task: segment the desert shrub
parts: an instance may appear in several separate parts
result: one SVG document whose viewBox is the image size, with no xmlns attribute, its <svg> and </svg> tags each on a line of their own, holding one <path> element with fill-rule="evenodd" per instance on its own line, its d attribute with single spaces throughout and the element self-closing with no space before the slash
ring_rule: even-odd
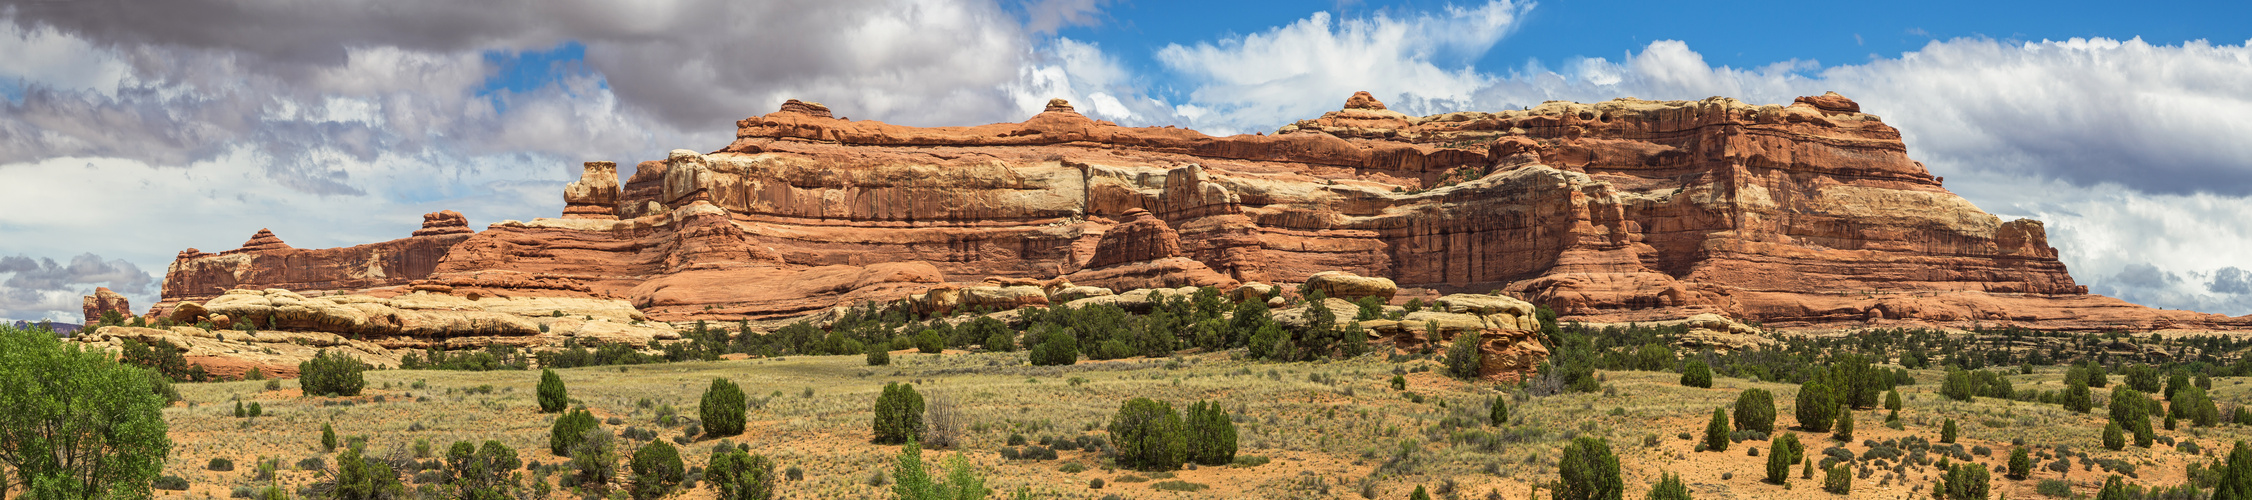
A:
<svg viewBox="0 0 2252 500">
<path fill-rule="evenodd" d="M 2058 479 L 2045 479 L 2038 482 L 2036 486 L 2036 492 L 2045 496 L 2061 498 L 2070 497 L 2071 495 L 2072 482 Z"/>
<path fill-rule="evenodd" d="M 1446 360 L 1446 373 L 1452 377 L 1464 380 L 1475 380 L 1479 377 L 1482 366 L 1482 355 L 1479 351 L 1479 345 L 1482 340 L 1479 333 L 1471 331 L 1458 334 L 1453 343 L 1448 349 Z"/>
<path fill-rule="evenodd" d="M 588 411 L 582 409 L 570 411 L 558 417 L 551 426 L 550 441 L 550 451 L 557 455 L 568 456 L 584 437 L 588 431 L 598 427 L 599 423 Z"/>
<path fill-rule="evenodd" d="M 2128 387 L 2141 392 L 2158 392 L 2161 388 L 2161 381 L 2159 372 L 2151 366 L 2137 363 L 2122 369 L 2122 374 Z M 2091 387 L 2098 385 L 2091 383 Z"/>
<path fill-rule="evenodd" d="M 2109 475 L 2096 496 L 2095 500 L 2132 500 L 2119 475 Z M 2214 498 L 2234 498 L 2216 494 Z"/>
<path fill-rule="evenodd" d="M 885 366 L 890 364 L 890 353 L 884 344 L 871 344 L 867 346 L 865 357 L 865 362 L 867 366 Z"/>
<path fill-rule="evenodd" d="M 559 376 L 549 369 L 542 369 L 541 379 L 537 386 L 537 399 L 543 413 L 560 413 L 568 407 L 569 401 L 566 388 Z"/>
<path fill-rule="evenodd" d="M 944 394 L 935 393 L 928 397 L 926 410 L 923 420 L 926 425 L 924 437 L 933 448 L 950 448 L 959 444 L 965 418 L 962 414 L 959 407 L 951 397 Z"/>
<path fill-rule="evenodd" d="M 334 452 L 339 445 L 338 438 L 331 423 L 324 423 L 322 427 L 322 432 L 321 443 L 325 452 Z"/>
<path fill-rule="evenodd" d="M 1956 423 L 1951 417 L 1944 420 L 1941 432 L 1940 439 L 1940 443 L 1955 443 L 1958 436 L 1958 428 Z"/>
<path fill-rule="evenodd" d="M 939 334 L 936 330 L 930 330 L 926 329 L 917 334 L 914 338 L 914 344 L 919 352 L 929 354 L 934 354 L 942 352 L 947 346 L 944 337 Z"/>
<path fill-rule="evenodd" d="M 2205 389 L 2192 385 L 2177 390 L 2174 398 L 2170 403 L 2170 416 L 2176 416 L 2190 420 L 2192 424 L 2201 427 L 2210 427 L 2220 422 L 2220 411 Z"/>
<path fill-rule="evenodd" d="M 1498 396 L 1493 399 L 1489 409 L 1489 425 L 1498 426 L 1506 425 L 1509 420 L 1510 415 L 1506 397 Z"/>
<path fill-rule="evenodd" d="M 1172 470 L 1180 467 L 1188 454 L 1181 418 L 1168 403 L 1144 398 L 1134 398 L 1123 403 L 1107 427 L 1117 452 L 1116 462 L 1122 467 L 1144 470 Z"/>
<path fill-rule="evenodd" d="M 329 497 L 339 499 L 362 500 L 402 498 L 405 493 L 404 486 L 396 470 L 388 462 L 364 457 L 362 446 L 355 444 L 338 456 L 335 488 Z"/>
<path fill-rule="evenodd" d="M 1743 391 L 1735 403 L 1734 425 L 1736 429 L 1755 430 L 1764 433 L 1773 433 L 1776 414 L 1773 395 L 1764 389 L 1753 388 Z"/>
<path fill-rule="evenodd" d="M 1689 387 L 1710 388 L 1712 384 L 1712 371 L 1703 359 L 1693 358 L 1685 365 L 1680 378 L 1681 385 Z"/>
<path fill-rule="evenodd" d="M 218 472 L 229 472 L 234 471 L 235 467 L 231 459 L 224 458 L 213 458 L 207 463 L 206 470 Z"/>
<path fill-rule="evenodd" d="M 2066 389 L 2060 396 L 2060 403 L 2065 409 L 2079 413 L 2089 413 L 2093 407 L 2091 391 L 2085 381 L 2081 379 L 2068 380 Z"/>
<path fill-rule="evenodd" d="M 2024 480 L 2030 477 L 2033 470 L 2033 462 L 2028 450 L 2021 446 L 2013 449 L 2007 465 L 2007 477 L 2016 480 Z"/>
<path fill-rule="evenodd" d="M 524 466 L 515 451 L 496 440 L 486 440 L 480 448 L 468 441 L 457 441 L 450 446 L 443 468 L 450 484 L 455 487 L 459 498 L 481 500 L 495 500 L 509 498 L 518 492 L 516 471 Z"/>
<path fill-rule="evenodd" d="M 1948 500 L 1984 500 L 1990 497 L 1990 474 L 1986 465 L 1973 463 L 1958 463 L 1950 466 L 1935 486 L 1935 496 L 1943 497 Z"/>
<path fill-rule="evenodd" d="M 1969 373 L 1958 369 L 1950 369 L 1943 380 L 1940 392 L 1946 397 L 1958 401 L 1970 401 L 1976 394 L 1976 388 Z"/>
<path fill-rule="evenodd" d="M 1840 411 L 1837 424 L 1833 427 L 1833 438 L 1847 442 L 1853 441 L 1855 432 L 1853 411 L 1849 410 Z"/>
<path fill-rule="evenodd" d="M 1851 465 L 1847 463 L 1839 463 L 1825 470 L 1825 475 L 1823 489 L 1832 494 L 1844 495 L 1850 493 L 1853 477 Z"/>
<path fill-rule="evenodd" d="M 1705 450 L 1716 452 L 1725 451 L 1730 443 L 1729 435 L 1731 430 L 1728 416 L 1723 408 L 1715 408 L 1711 418 L 1705 430 L 1703 443 Z"/>
<path fill-rule="evenodd" d="M 1198 464 L 1215 466 L 1228 464 L 1234 461 L 1237 449 L 1238 433 L 1226 410 L 1218 402 L 1198 402 L 1190 406 L 1184 419 L 1184 437 L 1186 448 L 1186 461 Z"/>
<path fill-rule="evenodd" d="M 366 385 L 363 373 L 368 367 L 356 358 L 341 354 L 332 354 L 323 349 L 314 358 L 300 363 L 299 384 L 304 394 L 320 396 L 357 396 Z"/>
<path fill-rule="evenodd" d="M 887 383 L 875 404 L 872 426 L 874 433 L 873 442 L 881 444 L 896 444 L 922 440 L 926 429 L 924 419 L 925 403 L 923 397 L 909 384 Z"/>
<path fill-rule="evenodd" d="M 699 408 L 699 413 L 704 430 L 708 434 L 714 436 L 731 436 L 741 434 L 745 429 L 747 408 L 745 394 L 737 384 L 728 379 L 715 377 L 702 397 Z"/>
<path fill-rule="evenodd" d="M 1409 500 L 1432 500 L 1432 498 L 1424 486 L 1418 485 L 1415 490 L 1412 491 L 1409 497 Z"/>
<path fill-rule="evenodd" d="M 948 470 L 945 479 L 934 479 L 922 463 L 920 446 L 915 441 L 907 441 L 895 463 L 893 492 L 896 498 L 903 500 L 927 500 L 982 499 L 990 495 L 992 491 L 984 486 L 984 478 L 977 475 L 966 459 L 959 454 L 951 455 L 945 462 Z"/>
<path fill-rule="evenodd" d="M 1678 475 L 1670 473 L 1664 473 L 1659 482 L 1655 484 L 1650 492 L 1646 495 L 1645 500 L 1692 500 L 1691 493 Z"/>
<path fill-rule="evenodd" d="M 1078 341 L 1068 330 L 1057 328 L 1048 328 L 1045 334 L 1039 336 L 1039 343 L 1032 347 L 1029 357 L 1032 364 L 1038 366 L 1072 365 L 1076 363 L 1079 355 Z"/>
<path fill-rule="evenodd" d="M 1884 408 L 1896 412 L 1904 408 L 1904 404 L 1901 395 L 1896 389 L 1887 392 Z"/>
<path fill-rule="evenodd" d="M 1834 423 L 1836 418 L 1837 402 L 1828 387 L 1818 379 L 1811 379 L 1802 384 L 1796 399 L 1795 415 L 1802 429 L 1813 432 L 1827 432 Z"/>
<path fill-rule="evenodd" d="M 775 463 L 762 455 L 755 455 L 733 447 L 716 447 L 703 476 L 704 480 L 712 484 L 722 500 L 768 500 L 774 497 L 774 483 L 778 482 L 774 476 Z"/>
<path fill-rule="evenodd" d="M 248 407 L 247 416 L 253 418 L 263 416 L 263 411 L 262 404 L 259 402 L 251 402 Z"/>
<path fill-rule="evenodd" d="M 1574 439 L 1564 450 L 1558 465 L 1559 478 L 1554 490 L 1553 500 L 1617 500 L 1623 497 L 1623 483 L 1621 479 L 1618 459 L 1611 451 L 1607 441 L 1595 437 L 1583 436 Z"/>
<path fill-rule="evenodd" d="M 632 477 L 632 496 L 637 499 L 649 499 L 662 497 L 685 479 L 685 467 L 676 448 L 662 440 L 653 440 L 644 445 L 632 455 L 630 466 Z"/>
<path fill-rule="evenodd" d="M 233 413 L 233 416 L 237 418 L 244 418 L 248 416 L 247 409 L 244 403 L 240 401 L 236 401 Z"/>
<path fill-rule="evenodd" d="M 618 464 L 620 458 L 616 449 L 617 438 L 608 430 L 597 427 L 587 430 L 570 450 L 570 467 L 574 472 L 573 478 L 580 484 L 608 484 L 619 475 Z"/>
<path fill-rule="evenodd" d="M 190 485 L 185 479 L 180 477 L 167 475 L 159 477 L 151 483 L 151 487 L 156 490 L 179 491 L 184 491 L 188 489 Z"/>
<path fill-rule="evenodd" d="M 1783 434 L 1772 441 L 1766 464 L 1766 480 L 1771 483 L 1781 485 L 1787 484 L 1791 466 L 1803 460 L 1804 451 L 1795 434 Z"/>
</svg>

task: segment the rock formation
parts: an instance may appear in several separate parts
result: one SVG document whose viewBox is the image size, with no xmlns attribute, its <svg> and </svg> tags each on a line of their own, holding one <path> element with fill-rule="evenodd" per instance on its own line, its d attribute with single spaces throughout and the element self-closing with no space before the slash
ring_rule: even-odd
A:
<svg viewBox="0 0 2252 500">
<path fill-rule="evenodd" d="M 126 297 L 118 294 L 106 287 L 98 287 L 93 295 L 84 296 L 82 300 L 82 309 L 85 319 L 85 324 L 95 324 L 101 321 L 106 313 L 114 313 L 123 318 L 131 318 L 137 314 L 133 311 Z"/>
<path fill-rule="evenodd" d="M 1335 111 L 1264 134 L 1215 137 L 1174 127 L 1125 127 L 1086 117 L 1059 99 L 1022 123 L 923 128 L 841 119 L 821 104 L 789 100 L 776 112 L 740 120 L 735 141 L 709 154 L 677 149 L 663 159 L 640 162 L 622 183 L 614 162 L 590 162 L 566 191 L 563 218 L 499 222 L 472 234 L 458 215 L 432 214 L 410 238 L 338 249 L 296 250 L 264 230 L 242 248 L 214 255 L 189 249 L 168 270 L 162 310 L 238 288 L 353 292 L 381 298 L 417 291 L 462 297 L 615 299 L 661 321 L 787 318 L 822 313 L 842 304 L 907 299 L 932 310 L 1126 299 L 1132 290 L 1256 282 L 1313 285 L 1336 297 L 1502 293 L 1557 309 L 1567 319 L 1594 322 L 1674 320 L 1707 313 L 1774 325 L 2021 325 L 2053 329 L 2226 329 L 2252 326 L 2252 319 L 2148 308 L 2089 294 L 2069 276 L 2037 220 L 2000 221 L 1951 193 L 1909 154 L 1899 132 L 1836 93 L 1759 106 L 1734 100 L 1549 102 L 1523 110 L 1407 116 L 1363 92 Z"/>
</svg>

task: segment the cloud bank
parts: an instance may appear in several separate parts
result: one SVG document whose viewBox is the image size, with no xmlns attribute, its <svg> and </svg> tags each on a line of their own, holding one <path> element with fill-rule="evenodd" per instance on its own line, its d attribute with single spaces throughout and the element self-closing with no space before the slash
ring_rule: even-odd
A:
<svg viewBox="0 0 2252 500">
<path fill-rule="evenodd" d="M 221 0 L 144 3 L 86 0 L 0 3 L 0 125 L 0 216 L 0 250 L 33 258 L 97 251 L 150 270 L 183 247 L 224 248 L 267 226 L 298 247 L 341 246 L 404 236 L 424 212 L 451 208 L 481 222 L 552 215 L 579 161 L 651 159 L 672 148 L 713 149 L 729 141 L 732 120 L 770 111 L 786 97 L 823 101 L 843 115 L 918 126 L 1020 121 L 1055 96 L 1070 99 L 1089 115 L 1130 125 L 1183 125 L 1215 133 L 1264 131 L 1335 108 L 1354 90 L 1367 90 L 1408 113 L 1511 108 L 1552 100 L 1736 98 L 1766 104 L 1835 89 L 1902 129 L 1911 151 L 1954 189 L 1993 213 L 2043 219 L 2075 275 L 2093 290 L 2156 306 L 2252 314 L 2246 221 L 2252 209 L 2252 100 L 2252 49 L 2200 41 L 2171 45 L 2103 39 L 2025 42 L 1978 39 L 1938 40 L 1914 52 L 1847 66 L 1788 60 L 1753 69 L 1710 65 L 1687 41 L 1657 41 L 1632 54 L 1510 69 L 1478 68 L 1473 63 L 1516 31 L 1536 5 L 1506 0 L 1351 18 L 1318 12 L 1284 25 L 1128 54 L 1054 34 L 1061 28 L 1102 23 L 1104 0 L 882 0 L 866 2 L 677 0 L 630 6 L 566 0 L 527 10 L 516 5 L 409 0 L 255 4 Z M 504 64 L 515 56 L 582 46 L 585 60 L 537 70 L 546 77 L 529 86 L 505 86 Z M 2 315 L 75 310 L 88 281 L 58 281 L 56 291 L 79 286 L 65 306 L 10 284 Z M 1154 60 L 1154 71 L 1133 71 L 1122 60 Z"/>
</svg>

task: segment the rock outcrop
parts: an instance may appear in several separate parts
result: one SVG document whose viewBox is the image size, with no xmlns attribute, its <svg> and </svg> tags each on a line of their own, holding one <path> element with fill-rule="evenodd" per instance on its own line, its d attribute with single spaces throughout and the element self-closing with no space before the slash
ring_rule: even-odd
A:
<svg viewBox="0 0 2252 500">
<path fill-rule="evenodd" d="M 1550 102 L 1522 110 L 1407 116 L 1360 92 L 1339 110 L 1265 134 L 1216 137 L 1174 127 L 1126 127 L 1086 117 L 1059 99 L 1022 123 L 920 128 L 842 119 L 820 104 L 790 100 L 775 112 L 738 121 L 735 141 L 709 154 L 682 150 L 639 164 L 621 183 L 614 163 L 592 161 L 566 190 L 563 218 L 500 222 L 471 235 L 444 229 L 456 218 L 433 217 L 411 238 L 339 249 L 295 250 L 264 230 L 241 250 L 182 253 L 167 274 L 163 309 L 237 288 L 356 292 L 381 297 L 416 291 L 465 297 L 616 299 L 664 321 L 786 318 L 834 310 L 838 305 L 915 299 L 923 308 L 1053 304 L 1057 288 L 982 285 L 983 278 L 1061 282 L 1122 291 L 1114 296 L 1067 294 L 1072 300 L 1125 300 L 1126 290 L 1312 281 L 1332 295 L 1390 297 L 1377 282 L 1445 294 L 1498 292 L 1589 322 L 1673 320 L 1708 313 L 1768 325 L 2015 325 L 2074 330 L 2228 329 L 2252 326 L 2252 318 L 2156 310 L 2086 293 L 2068 274 L 2037 220 L 2002 221 L 1951 193 L 1909 154 L 1899 132 L 1842 95 L 1809 96 L 1785 105 L 1755 105 L 1735 100 Z M 1315 275 L 1330 270 L 1366 279 L 1350 285 Z"/>
<path fill-rule="evenodd" d="M 106 287 L 97 287 L 95 293 L 82 298 L 82 309 L 85 319 L 84 324 L 96 324 L 101 321 L 106 314 L 113 313 L 123 318 L 131 318 L 137 314 L 133 311 L 126 297 L 113 291 Z"/>
</svg>

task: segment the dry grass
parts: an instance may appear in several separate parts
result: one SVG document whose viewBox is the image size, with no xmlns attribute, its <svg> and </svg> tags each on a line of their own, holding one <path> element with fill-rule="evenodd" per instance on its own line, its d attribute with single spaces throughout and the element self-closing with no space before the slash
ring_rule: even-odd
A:
<svg viewBox="0 0 2252 500">
<path fill-rule="evenodd" d="M 1680 387 L 1672 373 L 1601 372 L 1614 393 L 1570 394 L 1513 403 L 1515 421 L 1506 427 L 1483 426 L 1486 406 L 1500 386 L 1448 380 L 1428 359 L 1394 364 L 1376 356 L 1336 362 L 1277 364 L 1240 362 L 1220 353 L 1169 359 L 1090 362 L 1068 367 L 1026 367 L 1023 353 L 924 355 L 901 351 L 888 367 L 864 367 L 861 356 L 800 357 L 559 370 L 573 397 L 616 430 L 639 426 L 669 440 L 683 431 L 658 425 L 656 408 L 667 404 L 692 417 L 702 391 L 713 377 L 733 378 L 753 399 L 747 434 L 729 439 L 804 471 L 804 479 L 781 485 L 782 498 L 887 498 L 888 486 L 870 486 L 869 476 L 888 471 L 898 447 L 869 444 L 872 403 L 886 381 L 911 382 L 924 394 L 944 394 L 956 405 L 963 428 L 955 449 L 925 452 L 926 461 L 963 452 L 997 490 L 1029 489 L 1044 498 L 1357 498 L 1366 490 L 1379 498 L 1403 498 L 1419 484 L 1459 498 L 1525 498 L 1532 485 L 1554 480 L 1559 446 L 1575 435 L 1603 436 L 1620 455 L 1630 497 L 1638 497 L 1664 472 L 1680 473 L 1699 499 L 1826 497 L 1811 480 L 1795 480 L 1793 489 L 1761 483 L 1766 442 L 1742 442 L 1723 453 L 1696 453 L 1679 432 L 1700 432 L 1712 408 L 1730 404 L 1742 388 L 1762 387 L 1777 395 L 1779 427 L 1791 425 L 1797 385 L 1719 378 L 1711 389 Z M 358 398 L 303 398 L 286 381 L 280 391 L 263 391 L 263 382 L 181 384 L 178 389 L 195 404 L 166 410 L 176 445 L 165 471 L 195 483 L 187 498 L 224 498 L 236 486 L 249 484 L 258 456 L 279 456 L 286 468 L 309 456 L 335 462 L 319 445 L 320 425 L 332 421 L 341 435 L 366 435 L 377 454 L 406 453 L 416 439 L 428 439 L 441 451 L 453 441 L 496 439 L 521 452 L 525 462 L 560 463 L 545 447 L 551 416 L 536 413 L 537 372 L 393 371 L 368 372 L 369 390 Z M 1240 454 L 1268 457 L 1272 462 L 1252 467 L 1205 467 L 1131 480 L 1086 451 L 1063 451 L 1056 461 L 1004 461 L 998 453 L 1013 432 L 1031 439 L 1099 434 L 1121 402 L 1133 396 L 1169 400 L 1178 410 L 1197 400 L 1218 400 L 1239 416 Z M 2176 485 L 2190 456 L 2165 445 L 2110 453 L 2097 445 L 2101 416 L 2072 414 L 2056 406 L 1985 399 L 1959 404 L 1937 396 L 1938 371 L 1920 371 L 1918 385 L 1904 387 L 1906 430 L 1885 429 L 1883 410 L 1858 412 L 1859 440 L 1918 435 L 1936 441 L 1941 418 L 1957 419 L 1965 448 L 1983 444 L 1995 452 L 1976 460 L 2000 469 L 2016 436 L 2035 444 L 2065 444 L 2093 455 L 2137 463 L 2144 485 Z M 1930 483 L 1934 469 L 1909 467 L 1906 476 L 1879 484 L 1886 472 L 1855 481 L 1854 498 L 1900 498 Z M 2160 436 L 2195 439 L 2211 454 L 2251 433 L 2235 425 L 2159 432 Z M 2011 377 L 2018 388 L 2060 389 L 2061 368 Z M 2212 394 L 2224 407 L 2252 396 L 2240 378 L 2221 378 Z M 1996 471 L 1997 489 L 2013 498 L 2035 498 L 2034 481 L 2007 481 Z M 266 417 L 236 420 L 231 400 L 262 401 Z M 682 448 L 690 466 L 701 466 L 715 441 L 702 440 Z M 2087 494 L 2105 475 L 2075 468 L 2068 478 Z M 1395 369 L 1407 369 L 1408 390 L 1424 397 L 1421 404 L 1388 386 Z M 285 485 L 317 481 L 317 472 L 283 471 Z M 234 473 L 202 470 L 214 456 L 235 460 Z M 1802 435 L 1814 455 L 1835 443 L 1825 435 Z M 1486 444 L 1456 439 L 1478 432 L 1509 436 Z M 1194 492 L 1153 488 L 1180 483 L 1210 486 Z M 1743 446 L 1759 446 L 1764 456 L 1747 457 Z M 708 489 L 677 496 L 709 499 Z M 1450 416 L 1470 424 L 1465 428 L 1445 425 Z M 1087 487 L 1097 477 L 1109 484 L 1097 491 Z M 1867 450 L 1858 442 L 1845 445 L 1858 454 Z M 487 384 L 490 394 L 468 391 Z"/>
</svg>

